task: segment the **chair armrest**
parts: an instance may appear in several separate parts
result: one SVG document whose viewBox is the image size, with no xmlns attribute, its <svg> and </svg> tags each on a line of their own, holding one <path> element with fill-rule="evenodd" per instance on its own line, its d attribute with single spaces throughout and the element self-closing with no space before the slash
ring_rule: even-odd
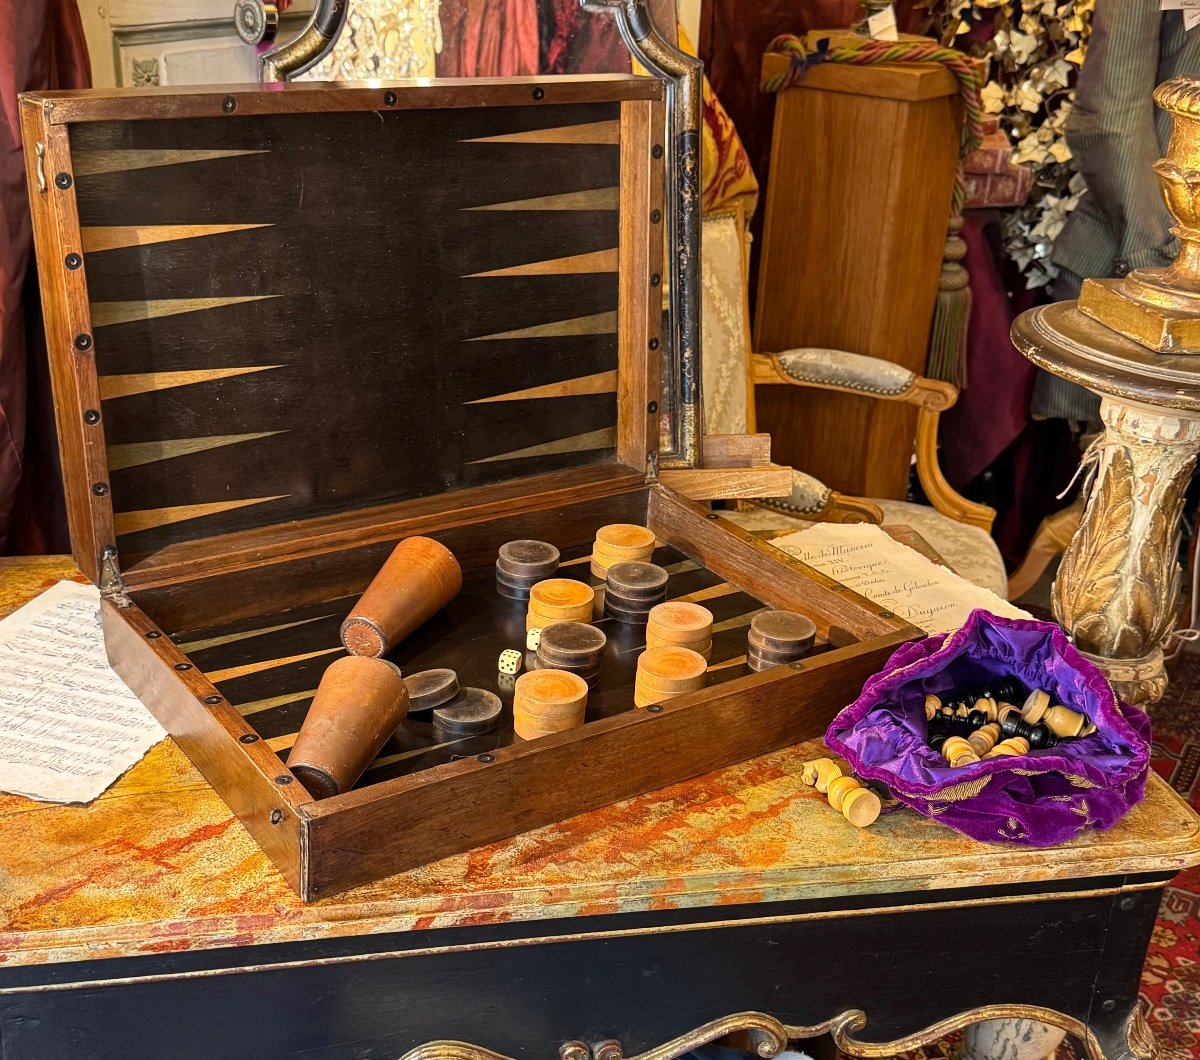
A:
<svg viewBox="0 0 1200 1060">
<path fill-rule="evenodd" d="M 992 507 L 968 500 L 957 492 L 943 476 L 937 455 L 938 423 L 940 412 L 920 408 L 917 419 L 916 460 L 917 475 L 923 489 L 931 504 L 937 511 L 958 522 L 979 527 L 990 533 L 997 512 Z"/>
<path fill-rule="evenodd" d="M 754 505 L 814 522 L 862 522 L 878 524 L 882 522 L 883 514 L 879 506 L 868 500 L 840 494 L 830 489 L 813 476 L 792 470 L 792 491 L 786 497 L 770 498 L 760 497 L 752 499 Z"/>
<path fill-rule="evenodd" d="M 931 411 L 943 411 L 956 403 L 958 391 L 952 384 L 927 378 L 901 366 L 875 357 L 839 350 L 815 348 L 799 348 L 778 353 L 759 353 L 752 356 L 752 377 L 755 384 L 785 384 L 838 391 L 875 399 L 906 402 Z"/>
</svg>

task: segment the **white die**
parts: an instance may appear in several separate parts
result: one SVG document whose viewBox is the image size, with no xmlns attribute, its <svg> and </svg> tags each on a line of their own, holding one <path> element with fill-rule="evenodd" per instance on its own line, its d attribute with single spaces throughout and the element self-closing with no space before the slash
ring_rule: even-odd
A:
<svg viewBox="0 0 1200 1060">
<path fill-rule="evenodd" d="M 522 664 L 522 652 L 512 649 L 506 649 L 500 655 L 498 663 L 498 669 L 502 674 L 515 675 L 520 671 Z"/>
<path fill-rule="evenodd" d="M 527 631 L 526 646 L 529 651 L 535 651 L 539 648 L 542 630 L 539 628 L 534 628 Z"/>
</svg>

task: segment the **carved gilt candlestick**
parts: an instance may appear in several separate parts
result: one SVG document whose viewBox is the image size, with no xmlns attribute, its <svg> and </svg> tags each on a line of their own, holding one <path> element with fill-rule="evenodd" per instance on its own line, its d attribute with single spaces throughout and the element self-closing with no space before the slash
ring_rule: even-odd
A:
<svg viewBox="0 0 1200 1060">
<path fill-rule="evenodd" d="M 1052 590 L 1053 613 L 1080 649 L 1096 660 L 1124 699 L 1140 704 L 1161 698 L 1167 685 L 1161 646 L 1176 621 L 1181 576 L 1177 559 L 1184 494 L 1200 447 L 1200 79 L 1177 78 L 1160 85 L 1153 98 L 1174 117 L 1168 156 L 1154 165 L 1182 247 L 1172 266 L 1135 270 L 1121 279 L 1085 280 L 1077 302 L 1061 302 L 1027 311 L 1013 323 L 1012 340 L 1031 361 L 1050 372 L 1083 385 L 1100 396 L 1103 433 L 1088 453 L 1090 487 L 1082 522 L 1064 556 Z"/>
</svg>

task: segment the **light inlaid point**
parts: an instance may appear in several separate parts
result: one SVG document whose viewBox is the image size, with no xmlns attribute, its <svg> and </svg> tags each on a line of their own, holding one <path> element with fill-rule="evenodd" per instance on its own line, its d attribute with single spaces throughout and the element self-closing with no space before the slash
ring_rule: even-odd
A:
<svg viewBox="0 0 1200 1060">
<path fill-rule="evenodd" d="M 616 426 L 595 431 L 577 435 L 470 462 L 472 464 L 480 464 L 508 460 L 612 448 L 616 443 Z"/>
<path fill-rule="evenodd" d="M 233 305 L 276 298 L 279 295 L 258 295 L 254 296 L 233 296 L 206 298 L 168 299 L 116 302 L 95 302 L 91 304 L 92 326 L 97 328 L 130 322 L 196 312 Z"/>
<path fill-rule="evenodd" d="M 207 673 L 205 676 L 214 684 L 271 669 L 275 669 L 295 663 L 333 654 L 343 652 L 342 645 L 335 647 L 281 658 L 264 660 Z"/>
<path fill-rule="evenodd" d="M 100 398 L 107 400 L 191 385 L 280 368 L 282 364 L 259 366 L 165 372 L 141 373 L 119 375 L 99 376 Z"/>
<path fill-rule="evenodd" d="M 72 168 L 75 176 L 89 176 L 205 161 L 233 157 L 270 153 L 264 150 L 181 150 L 114 149 L 110 150 L 83 150 L 73 153 Z"/>
<path fill-rule="evenodd" d="M 289 495 L 276 495 L 228 501 L 205 503 L 114 513 L 114 528 L 117 535 L 124 535 L 188 520 L 217 514 L 247 506 L 285 498 Z"/>
<path fill-rule="evenodd" d="M 610 249 L 551 259 L 471 274 L 464 278 L 491 278 L 614 273 L 618 271 L 618 248 Z"/>
<path fill-rule="evenodd" d="M 85 253 L 97 253 L 110 250 L 205 237 L 272 226 L 268 224 L 224 224 L 220 225 L 171 225 L 115 227 L 95 226 L 81 228 L 82 245 Z"/>
<path fill-rule="evenodd" d="M 465 210 L 483 212 L 492 211 L 513 212 L 536 211 L 615 211 L 619 209 L 619 186 L 556 194 L 470 207 Z"/>
<path fill-rule="evenodd" d="M 606 121 L 535 130 L 468 139 L 460 142 L 471 143 L 557 144 L 590 145 L 619 145 L 620 125 L 619 120 Z"/>
<path fill-rule="evenodd" d="M 286 431 L 272 431 L 266 432 L 181 439 L 167 439 L 144 442 L 112 445 L 107 448 L 108 465 L 110 470 L 117 470 L 151 463 L 276 435 Z"/>
<path fill-rule="evenodd" d="M 617 311 L 611 311 L 518 329 L 471 338 L 466 341 L 485 341 L 615 334 L 617 329 Z"/>
<path fill-rule="evenodd" d="M 592 395 L 615 392 L 617 388 L 617 372 L 613 370 L 595 374 L 479 399 L 466 403 L 476 404 L 523 400 Z"/>
</svg>

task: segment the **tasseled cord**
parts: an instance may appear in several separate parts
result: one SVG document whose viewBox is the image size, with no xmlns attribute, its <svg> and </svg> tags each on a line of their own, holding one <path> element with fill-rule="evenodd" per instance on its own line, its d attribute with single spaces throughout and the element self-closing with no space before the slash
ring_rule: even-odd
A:
<svg viewBox="0 0 1200 1060">
<path fill-rule="evenodd" d="M 960 234 L 964 219 L 960 216 L 952 217 L 949 223 L 931 331 L 927 369 L 928 374 L 936 379 L 952 382 L 962 390 L 967 384 L 967 343 L 973 298 L 969 275 L 962 263 L 967 247 Z"/>
</svg>

